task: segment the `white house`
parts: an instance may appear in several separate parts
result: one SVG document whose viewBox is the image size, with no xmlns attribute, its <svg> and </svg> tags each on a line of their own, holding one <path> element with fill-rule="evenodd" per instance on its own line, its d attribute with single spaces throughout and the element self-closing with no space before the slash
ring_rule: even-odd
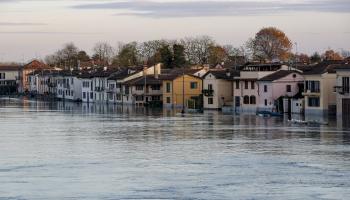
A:
<svg viewBox="0 0 350 200">
<path fill-rule="evenodd" d="M 204 109 L 221 109 L 225 106 L 232 106 L 233 100 L 233 86 L 234 76 L 239 76 L 239 74 L 233 71 L 227 70 L 221 69 L 223 70 L 212 70 L 206 73 L 203 77 L 203 103 Z"/>
<path fill-rule="evenodd" d="M 344 122 L 348 122 L 350 126 L 350 66 L 349 64 L 345 64 L 340 66 L 336 67 L 336 84 L 335 88 L 336 94 L 337 116 L 337 118 L 342 120 Z"/>
<path fill-rule="evenodd" d="M 78 77 L 81 82 L 82 86 L 82 102 L 87 103 L 94 103 L 94 96 L 92 80 L 92 74 L 88 72 L 87 72 L 80 74 Z"/>
<path fill-rule="evenodd" d="M 17 91 L 17 87 L 20 81 L 20 74 L 21 66 L 1 66 L 0 64 L 0 95 L 3 94 L 7 94 L 16 93 Z"/>
<path fill-rule="evenodd" d="M 81 101 L 82 99 L 82 83 L 81 79 L 78 78 L 78 72 L 74 71 L 62 71 L 57 77 L 57 92 L 56 97 L 65 100 L 77 101 Z"/>
</svg>

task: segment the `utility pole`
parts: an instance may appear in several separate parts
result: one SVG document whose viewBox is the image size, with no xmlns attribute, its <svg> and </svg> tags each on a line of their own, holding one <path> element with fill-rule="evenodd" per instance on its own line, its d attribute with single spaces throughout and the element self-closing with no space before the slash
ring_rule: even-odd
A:
<svg viewBox="0 0 350 200">
<path fill-rule="evenodd" d="M 183 73 L 182 72 L 183 80 L 183 86 L 182 90 L 183 89 L 182 91 L 183 95 L 182 93 L 183 98 L 182 111 L 181 113 L 184 114 L 185 112 L 185 73 L 184 66 L 182 67 L 183 71 L 182 69 Z"/>
</svg>

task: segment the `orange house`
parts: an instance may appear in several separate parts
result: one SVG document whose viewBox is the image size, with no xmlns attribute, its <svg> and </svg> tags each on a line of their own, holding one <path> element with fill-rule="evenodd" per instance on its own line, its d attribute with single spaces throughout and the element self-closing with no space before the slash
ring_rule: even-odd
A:
<svg viewBox="0 0 350 200">
<path fill-rule="evenodd" d="M 20 78 L 19 89 L 18 87 L 19 92 L 27 92 L 29 89 L 30 84 L 29 79 L 29 75 L 35 71 L 37 70 L 48 69 L 52 69 L 44 63 L 41 62 L 37 60 L 34 60 L 29 63 L 23 66 L 21 70 L 20 71 Z"/>
</svg>

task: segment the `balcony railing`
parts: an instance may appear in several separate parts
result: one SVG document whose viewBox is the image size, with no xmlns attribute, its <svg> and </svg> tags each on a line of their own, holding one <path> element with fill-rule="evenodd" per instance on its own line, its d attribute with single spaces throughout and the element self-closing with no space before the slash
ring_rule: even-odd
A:
<svg viewBox="0 0 350 200">
<path fill-rule="evenodd" d="M 349 87 L 339 86 L 335 86 L 334 88 L 334 92 L 344 95 L 344 94 L 348 94 L 350 92 L 350 88 Z"/>
<path fill-rule="evenodd" d="M 98 92 L 103 92 L 105 89 L 102 87 L 95 87 L 95 91 Z"/>
<path fill-rule="evenodd" d="M 303 95 L 314 95 L 319 96 L 321 91 L 319 90 L 321 89 L 312 89 L 310 90 L 309 88 L 308 90 L 304 90 Z"/>
<path fill-rule="evenodd" d="M 205 96 L 209 97 L 214 95 L 214 90 L 204 89 L 202 92 L 204 96 Z"/>
<path fill-rule="evenodd" d="M 53 88 L 58 86 L 57 85 L 56 83 L 49 83 L 48 86 L 49 87 Z"/>
</svg>

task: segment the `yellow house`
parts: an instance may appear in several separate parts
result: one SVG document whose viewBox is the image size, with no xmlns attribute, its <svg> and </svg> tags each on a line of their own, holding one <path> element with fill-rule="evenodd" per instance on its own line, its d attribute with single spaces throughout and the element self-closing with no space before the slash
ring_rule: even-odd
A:
<svg viewBox="0 0 350 200">
<path fill-rule="evenodd" d="M 183 74 L 175 74 L 173 75 L 162 75 L 163 85 L 163 103 L 164 107 L 171 107 L 182 108 L 184 105 L 186 109 L 190 108 L 191 109 L 197 109 L 202 107 L 202 78 L 189 74 L 181 75 Z"/>
</svg>

